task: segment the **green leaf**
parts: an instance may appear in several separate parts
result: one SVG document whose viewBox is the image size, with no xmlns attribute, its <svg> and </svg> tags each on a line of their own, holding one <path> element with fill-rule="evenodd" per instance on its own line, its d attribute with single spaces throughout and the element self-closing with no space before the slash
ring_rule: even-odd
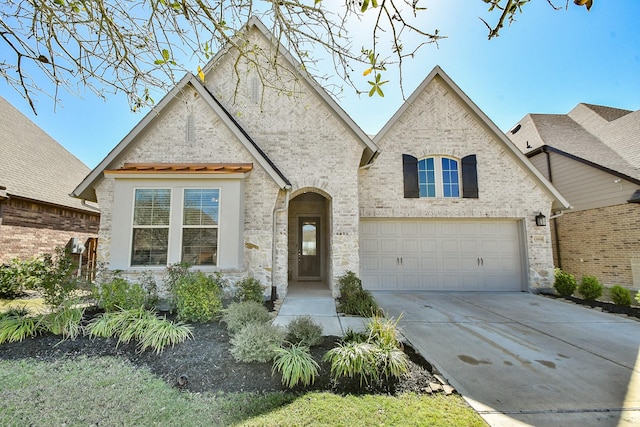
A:
<svg viewBox="0 0 640 427">
<path fill-rule="evenodd" d="M 375 94 L 376 90 L 376 86 L 374 85 L 369 92 L 368 96 L 371 97 Z"/>
<path fill-rule="evenodd" d="M 377 0 L 373 0 L 371 1 L 372 5 L 373 8 L 377 8 L 378 6 Z"/>
<path fill-rule="evenodd" d="M 163 49 L 162 52 L 162 56 L 165 61 L 165 62 L 169 60 L 170 56 L 169 51 L 167 49 Z"/>
<path fill-rule="evenodd" d="M 363 0 L 361 8 L 361 12 L 364 13 L 368 8 L 369 4 L 369 0 Z"/>
</svg>

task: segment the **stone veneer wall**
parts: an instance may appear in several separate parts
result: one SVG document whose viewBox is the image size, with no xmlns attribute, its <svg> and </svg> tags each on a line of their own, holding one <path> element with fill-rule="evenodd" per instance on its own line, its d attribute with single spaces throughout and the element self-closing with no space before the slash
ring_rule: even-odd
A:
<svg viewBox="0 0 640 427">
<path fill-rule="evenodd" d="M 553 262 L 549 227 L 536 227 L 534 216 L 539 211 L 549 217 L 552 200 L 514 159 L 505 146 L 494 137 L 478 119 L 447 86 L 444 81 L 436 77 L 414 101 L 394 125 L 378 143 L 381 153 L 372 166 L 360 172 L 360 216 L 364 218 L 501 219 L 523 220 L 525 253 L 528 258 L 528 273 L 530 290 L 535 291 L 551 287 L 553 283 Z M 476 153 L 479 191 L 479 199 L 446 199 L 442 198 L 426 199 L 404 199 L 403 194 L 402 153 L 410 154 L 419 158 L 429 155 L 447 155 L 459 158 Z"/>
<path fill-rule="evenodd" d="M 98 212 L 94 214 L 15 198 L 11 198 L 0 203 L 0 263 L 7 262 L 15 258 L 24 259 L 40 255 L 44 253 L 53 253 L 57 247 L 64 247 L 72 237 L 77 237 L 84 243 L 89 237 L 96 237 L 98 232 L 99 216 Z"/>
<path fill-rule="evenodd" d="M 620 205 L 567 213 L 556 219 L 559 238 L 559 248 L 560 263 L 563 270 L 575 275 L 578 281 L 585 275 L 593 275 L 606 285 L 621 285 L 635 289 L 640 289 L 640 204 L 627 203 Z"/>
</svg>

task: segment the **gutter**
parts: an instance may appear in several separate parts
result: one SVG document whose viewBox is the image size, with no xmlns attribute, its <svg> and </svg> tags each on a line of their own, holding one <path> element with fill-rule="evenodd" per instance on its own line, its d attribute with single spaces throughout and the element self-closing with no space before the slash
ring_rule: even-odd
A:
<svg viewBox="0 0 640 427">
<path fill-rule="evenodd" d="M 291 190 L 291 186 L 287 185 L 284 189 L 285 193 L 285 199 L 284 208 L 276 209 L 274 205 L 272 227 L 272 252 L 271 275 L 271 293 L 270 300 L 273 301 L 277 298 L 277 288 L 275 285 L 275 275 L 276 253 L 276 244 L 277 232 L 276 228 L 277 224 L 277 214 L 288 211 Z"/>
<path fill-rule="evenodd" d="M 86 207 L 88 209 L 101 213 L 101 210 L 97 207 L 89 205 L 87 203 L 86 199 L 80 199 L 82 206 Z"/>
</svg>

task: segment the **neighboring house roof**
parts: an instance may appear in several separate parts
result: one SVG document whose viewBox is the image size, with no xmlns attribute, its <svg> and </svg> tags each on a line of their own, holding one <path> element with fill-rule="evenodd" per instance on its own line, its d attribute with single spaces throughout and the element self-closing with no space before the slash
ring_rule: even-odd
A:
<svg viewBox="0 0 640 427">
<path fill-rule="evenodd" d="M 162 110 L 188 86 L 192 87 L 208 104 L 243 145 L 282 189 L 291 185 L 289 181 L 246 132 L 233 117 L 196 77 L 191 74 L 187 74 L 182 79 L 129 133 L 77 187 L 71 194 L 76 197 L 92 201 L 97 201 L 93 187 L 97 180 L 101 178 L 104 171 L 111 167 L 135 139 L 152 121 L 156 120 Z"/>
<path fill-rule="evenodd" d="M 95 211 L 69 195 L 76 185 L 86 176 L 90 169 L 29 119 L 0 96 L 0 157 L 0 188 L 5 187 L 1 192 L 9 197 L 13 196 L 85 211 Z"/>
<path fill-rule="evenodd" d="M 516 126 L 511 132 L 514 140 L 519 139 L 518 132 L 526 133 L 526 143 L 519 144 L 528 157 L 534 156 L 544 150 L 552 151 L 634 182 L 640 184 L 640 139 L 638 131 L 640 131 L 640 110 L 635 112 L 607 107 L 584 104 L 580 104 L 567 115 L 549 114 L 528 114 L 518 124 L 529 127 L 525 131 Z M 586 109 L 596 114 L 603 121 L 594 124 L 592 118 L 579 114 L 578 110 Z"/>
<path fill-rule="evenodd" d="M 570 204 L 546 178 L 531 163 L 528 159 L 512 142 L 460 88 L 439 66 L 436 66 L 379 132 L 373 140 L 377 144 L 383 139 L 385 135 L 395 124 L 426 88 L 434 79 L 439 78 L 443 81 L 460 100 L 464 104 L 474 113 L 476 117 L 497 139 L 516 162 L 549 194 L 557 201 L 562 208 L 570 208 Z"/>
</svg>

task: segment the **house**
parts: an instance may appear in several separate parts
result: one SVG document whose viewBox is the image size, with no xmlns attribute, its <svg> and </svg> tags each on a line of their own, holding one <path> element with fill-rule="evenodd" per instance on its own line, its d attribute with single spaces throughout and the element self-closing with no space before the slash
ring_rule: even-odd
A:
<svg viewBox="0 0 640 427">
<path fill-rule="evenodd" d="M 82 245 L 88 239 L 97 237 L 99 222 L 99 213 L 96 207 L 92 207 L 69 195 L 75 187 L 91 170 L 4 99 L 0 97 L 0 170 L 0 265 L 15 258 L 24 259 L 52 252 L 58 247 L 64 247 L 74 238 Z"/>
<path fill-rule="evenodd" d="M 101 204 L 99 257 L 111 267 L 133 277 L 148 269 L 160 277 L 165 266 L 185 260 L 203 271 L 221 271 L 232 280 L 251 275 L 284 296 L 288 289 L 309 281 L 322 283 L 337 295 L 337 278 L 350 270 L 358 273 L 367 289 L 412 290 L 535 291 L 552 286 L 553 265 L 549 227 L 536 225 L 535 215 L 568 208 L 567 202 L 439 67 L 435 68 L 373 141 L 315 81 L 308 76 L 259 20 L 251 18 L 244 33 L 253 52 L 277 58 L 269 63 L 281 67 L 278 73 L 254 56 L 240 58 L 232 46 L 220 52 L 204 69 L 205 81 L 187 74 L 75 189 L 73 196 Z M 275 88 L 280 81 L 288 91 Z"/>
<path fill-rule="evenodd" d="M 579 278 L 585 275 L 594 275 L 607 285 L 618 284 L 635 289 L 640 288 L 640 110 L 634 111 L 581 103 L 567 114 L 528 114 L 507 133 L 516 146 L 525 153 L 536 167 L 569 201 L 573 209 L 551 220 L 555 265 Z"/>
</svg>

